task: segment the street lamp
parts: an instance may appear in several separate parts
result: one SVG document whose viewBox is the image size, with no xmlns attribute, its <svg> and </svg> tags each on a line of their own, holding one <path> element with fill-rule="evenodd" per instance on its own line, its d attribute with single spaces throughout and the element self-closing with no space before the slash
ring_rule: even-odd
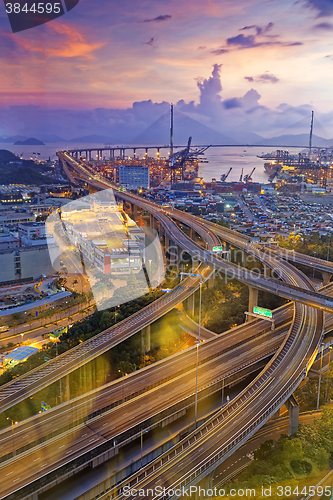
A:
<svg viewBox="0 0 333 500">
<path fill-rule="evenodd" d="M 23 341 L 24 333 L 21 333 L 22 341 L 22 345 L 23 343 Z"/>
<path fill-rule="evenodd" d="M 180 274 L 181 278 L 181 282 L 184 275 L 196 277 L 200 277 L 199 292 L 199 324 L 198 341 L 195 342 L 197 347 L 196 352 L 196 375 L 195 396 L 195 429 L 197 426 L 197 410 L 198 388 L 198 368 L 199 354 L 198 349 L 201 342 L 201 310 L 202 294 L 202 290 L 203 276 L 195 273 L 185 273 L 181 272 Z"/>
<path fill-rule="evenodd" d="M 317 400 L 317 410 L 319 409 L 320 395 L 321 378 L 322 374 L 322 369 L 323 353 L 323 349 L 324 347 L 322 343 L 321 350 L 320 372 L 319 375 L 318 389 Z"/>
<path fill-rule="evenodd" d="M 316 262 L 314 260 L 313 274 L 313 278 L 314 276 L 315 269 L 316 265 Z M 317 252 L 314 252 L 314 256 L 316 259 Z"/>
<path fill-rule="evenodd" d="M 140 468 L 142 468 L 142 460 L 143 456 L 142 458 L 143 452 L 143 432 L 148 433 L 148 430 L 143 431 L 141 428 L 141 461 L 140 461 L 141 463 Z"/>
<path fill-rule="evenodd" d="M 13 421 L 11 418 L 7 417 L 8 418 L 6 419 L 11 421 L 12 431 L 13 448 L 13 456 L 17 455 L 16 454 L 14 438 L 14 425 L 19 423 L 17 421 Z"/>
<path fill-rule="evenodd" d="M 328 400 L 328 383 L 329 375 L 330 365 L 330 361 L 332 346 L 329 346 L 329 357 L 327 373 L 326 387 L 325 402 L 329 401 Z"/>
<path fill-rule="evenodd" d="M 331 235 L 331 231 L 329 234 L 329 240 L 327 250 L 327 261 L 329 261 L 330 245 Z"/>
<path fill-rule="evenodd" d="M 125 400 L 124 393 L 124 385 L 125 381 L 124 380 L 126 375 L 127 377 L 127 373 L 125 373 L 121 370 L 119 368 L 118 372 L 122 374 L 122 380 L 123 378 L 122 387 L 122 400 L 123 404 Z"/>
</svg>

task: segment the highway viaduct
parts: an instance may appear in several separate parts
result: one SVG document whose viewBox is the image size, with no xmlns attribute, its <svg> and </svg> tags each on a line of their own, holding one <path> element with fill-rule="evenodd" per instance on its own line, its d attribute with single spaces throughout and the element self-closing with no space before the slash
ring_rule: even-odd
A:
<svg viewBox="0 0 333 500">
<path fill-rule="evenodd" d="M 117 157 L 122 159 L 126 158 L 126 151 L 132 152 L 131 157 L 135 158 L 137 154 L 137 151 L 145 151 L 144 155 L 148 155 L 149 151 L 154 151 L 159 155 L 161 151 L 165 150 L 169 152 L 170 150 L 170 145 L 160 145 L 136 146 L 122 145 L 120 146 L 111 146 L 88 148 L 75 148 L 67 150 L 66 153 L 75 159 L 80 161 L 80 158 L 84 158 L 89 161 L 102 159 L 104 158 L 103 153 L 108 153 L 108 158 L 113 159 Z M 191 147 L 200 149 L 205 148 L 238 147 L 244 148 L 245 147 L 251 148 L 252 147 L 275 148 L 285 148 L 289 149 L 291 147 L 305 149 L 310 146 L 304 146 L 296 145 L 292 146 L 288 145 L 264 145 L 258 144 L 254 145 L 244 144 L 220 144 L 222 145 L 214 144 L 208 145 L 194 145 Z M 174 145 L 172 150 L 185 149 L 187 145 L 179 146 L 181 145 Z"/>
<path fill-rule="evenodd" d="M 302 280 L 302 285 L 306 288 L 311 289 L 311 287 L 308 281 L 303 278 L 302 279 L 301 273 L 295 273 L 295 271 L 293 271 L 291 267 L 285 266 L 285 270 L 284 273 L 283 278 L 288 280 L 292 283 L 293 282 L 299 284 Z M 319 330 L 321 335 L 320 322 L 314 321 L 312 325 L 312 328 L 308 328 L 309 332 L 307 332 L 310 338 L 309 339 L 310 344 L 309 344 L 303 349 L 304 353 L 308 352 L 309 346 L 311 346 L 314 342 L 314 346 L 316 341 L 315 339 L 318 337 Z M 294 334 L 296 334 L 299 328 L 304 328 L 304 326 L 295 324 L 295 322 L 294 322 L 288 337 L 289 341 L 293 333 L 293 328 L 294 330 Z M 303 314 L 307 313 L 307 309 L 309 309 L 309 314 L 311 310 L 312 309 L 305 306 L 299 306 L 296 304 L 295 308 L 297 309 L 299 307 L 301 312 L 303 310 Z M 315 312 L 310 314 L 314 314 L 318 317 L 319 320 L 320 316 L 320 314 L 318 310 L 317 312 L 313 311 Z M 282 346 L 279 353 L 278 351 L 277 357 L 282 354 L 283 348 Z M 297 343 L 297 339 L 298 335 L 294 335 L 294 342 Z M 272 266 L 274 269 L 274 265 L 272 263 L 270 258 L 267 258 L 269 262 Z M 311 359 L 311 355 L 307 360 L 306 367 Z M 172 233 L 172 237 L 176 236 L 175 235 L 175 231 L 173 228 Z M 290 376 L 292 376 L 292 378 L 296 378 L 294 373 L 290 373 Z M 286 356 L 291 353 L 286 352 L 289 350 L 285 350 L 285 354 Z M 193 479 L 198 480 L 198 476 L 196 475 L 197 476 Z M 286 396 L 285 392 L 282 398 L 282 399 Z M 204 476 L 207 471 L 205 467 Z M 303 376 L 304 374 L 304 368 L 302 372 Z M 179 240 L 176 240 L 177 243 L 179 243 Z M 291 345 L 292 347 L 293 342 L 292 340 Z M 180 237 L 176 235 L 177 239 L 178 238 Z M 200 469 L 200 475 L 202 471 Z M 296 311 L 296 317 L 297 315 L 297 310 Z M 290 391 L 290 386 L 289 388 L 289 393 Z M 281 402 L 281 397 L 279 401 Z M 258 426 L 260 422 L 259 420 L 258 424 Z M 188 445 L 191 446 L 191 443 Z M 309 324 L 311 325 L 311 321 Z M 313 339 L 311 342 L 311 338 Z M 286 342 L 288 343 L 288 339 Z M 237 440 L 235 444 L 237 444 Z M 179 239 L 182 240 L 182 238 Z M 264 377 L 264 375 L 261 376 Z M 264 381 L 261 382 L 264 383 Z M 205 260 L 205 255 L 204 258 Z M 208 258 L 210 257 L 209 255 Z M 259 378 L 258 381 L 259 383 Z M 251 433 L 251 428 L 250 431 Z"/>
</svg>

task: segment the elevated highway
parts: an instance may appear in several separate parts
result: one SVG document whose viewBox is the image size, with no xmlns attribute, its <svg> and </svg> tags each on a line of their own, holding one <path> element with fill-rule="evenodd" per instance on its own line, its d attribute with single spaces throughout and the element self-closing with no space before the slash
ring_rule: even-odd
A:
<svg viewBox="0 0 333 500">
<path fill-rule="evenodd" d="M 199 288 L 200 278 L 189 277 L 171 291 L 130 317 L 107 329 L 90 339 L 39 367 L 0 387 L 0 410 L 4 411 L 75 370 L 127 339 L 161 317 L 192 294 Z M 212 271 L 209 266 L 204 266 L 199 272 L 203 275 L 204 279 L 208 279 Z"/>
<path fill-rule="evenodd" d="M 222 410 L 166 453 L 117 486 L 119 493 L 115 498 L 126 498 L 123 488 L 152 489 L 157 485 L 163 489 L 177 489 L 194 485 L 207 476 L 261 427 L 289 397 L 305 375 L 317 351 L 322 334 L 323 322 L 323 315 L 321 311 L 297 303 L 294 305 L 295 315 L 291 327 L 281 347 L 265 368 L 243 392 Z M 309 281 L 294 269 L 283 269 L 283 278 L 311 289 Z M 156 494 L 149 498 L 174 498 L 173 494 Z M 131 494 L 128 498 L 134 498 Z"/>
<path fill-rule="evenodd" d="M 320 310 L 301 304 L 294 304 L 295 313 L 291 327 L 281 347 L 265 369 L 244 392 L 224 409 L 180 443 L 160 458 L 143 468 L 119 486 L 129 485 L 133 487 L 151 487 L 158 481 L 159 486 L 177 486 L 195 484 L 208 474 L 249 437 L 285 402 L 308 370 L 317 351 L 322 332 L 323 316 Z M 278 268 L 272 257 L 265 257 L 265 262 L 275 270 L 279 270 L 281 278 L 292 287 L 303 286 L 305 292 L 315 293 L 309 280 L 290 265 L 281 261 Z M 183 244 L 188 245 L 189 238 L 180 235 L 168 220 L 163 219 L 164 227 L 179 246 L 187 251 Z M 200 248 L 202 260 L 215 259 L 214 255 L 207 257 Z M 156 218 L 162 221 L 160 212 Z M 225 267 L 221 265 L 225 272 Z"/>
<path fill-rule="evenodd" d="M 304 300 L 304 292 L 309 291 L 312 297 L 307 300 L 313 305 L 316 300 L 312 284 L 304 275 L 282 260 L 278 263 L 270 256 L 263 256 L 258 249 L 251 252 L 260 260 L 265 262 L 286 282 L 293 287 L 303 287 L 302 291 L 298 288 L 298 299 L 304 303 L 294 303 L 294 316 L 291 328 L 282 346 L 267 366 L 239 397 L 205 424 L 195 431 L 177 446 L 121 484 L 119 498 L 128 497 L 121 491 L 124 486 L 139 488 L 154 488 L 158 482 L 159 487 L 178 488 L 195 484 L 208 475 L 260 427 L 288 398 L 305 375 L 318 351 L 318 346 L 322 336 L 323 324 L 323 315 L 321 311 L 308 306 Z M 202 260 L 217 268 L 222 267 L 214 256 L 204 254 Z M 167 228 L 174 241 L 187 251 L 189 246 L 183 246 L 184 241 L 179 242 L 173 231 Z M 150 207 L 149 211 L 159 220 L 158 209 Z M 247 270 L 242 269 L 242 281 L 248 282 Z M 155 495 L 155 498 L 171 498 L 170 494 Z M 324 308 L 330 302 L 329 298 L 325 298 Z M 271 288 L 266 284 L 266 290 Z M 136 200 L 136 205 L 141 202 Z M 258 287 L 259 277 L 256 284 Z"/>
</svg>

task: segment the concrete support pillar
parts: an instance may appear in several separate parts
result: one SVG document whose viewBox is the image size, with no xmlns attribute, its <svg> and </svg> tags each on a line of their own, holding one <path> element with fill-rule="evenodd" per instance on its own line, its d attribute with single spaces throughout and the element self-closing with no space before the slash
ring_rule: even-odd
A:
<svg viewBox="0 0 333 500">
<path fill-rule="evenodd" d="M 67 374 L 66 377 L 66 389 L 65 400 L 68 401 L 70 400 L 70 389 L 69 374 Z"/>
<path fill-rule="evenodd" d="M 274 415 L 273 414 L 272 420 L 276 420 L 280 418 L 280 407 Z"/>
<path fill-rule="evenodd" d="M 254 306 L 256 306 L 258 302 L 258 289 L 249 286 L 249 304 L 248 311 L 252 313 L 253 311 Z"/>
<path fill-rule="evenodd" d="M 322 272 L 323 282 L 324 287 L 326 285 L 330 282 L 332 275 L 326 272 Z"/>
<path fill-rule="evenodd" d="M 188 312 L 192 317 L 194 316 L 195 306 L 195 297 L 194 293 L 188 297 L 187 302 L 187 306 Z"/>
<path fill-rule="evenodd" d="M 136 221 L 138 217 L 137 208 L 137 206 L 133 204 L 131 204 L 131 209 L 133 220 Z"/>
<path fill-rule="evenodd" d="M 171 239 L 169 239 L 169 244 L 168 248 L 165 249 L 168 250 L 169 256 L 169 264 L 172 266 L 177 266 L 177 247 Z"/>
<path fill-rule="evenodd" d="M 242 265 L 245 269 L 246 265 L 246 253 L 243 249 L 242 251 Z"/>
<path fill-rule="evenodd" d="M 293 435 L 293 434 L 297 433 L 298 429 L 299 417 L 299 406 L 296 400 L 293 395 L 287 400 L 286 404 L 289 415 L 289 429 L 288 431 L 289 435 Z"/>
<path fill-rule="evenodd" d="M 150 351 L 151 345 L 150 347 L 151 337 L 151 325 L 149 325 L 141 331 L 141 348 L 143 353 L 146 353 Z"/>
<path fill-rule="evenodd" d="M 165 246 L 165 251 L 169 251 L 168 250 L 170 246 L 170 239 L 168 234 L 166 232 L 164 236 Z"/>
<path fill-rule="evenodd" d="M 208 281 L 208 288 L 210 289 L 214 287 L 214 283 L 215 273 L 213 273 L 210 277 Z"/>
<path fill-rule="evenodd" d="M 195 493 L 195 500 L 199 500 L 205 497 L 207 490 L 209 490 L 213 488 L 213 480 L 216 473 L 216 469 L 213 471 L 203 479 L 196 485 L 197 489 Z"/>
<path fill-rule="evenodd" d="M 263 270 L 264 278 L 270 278 L 271 274 L 271 270 L 270 267 L 265 264 L 263 264 Z"/>
<path fill-rule="evenodd" d="M 182 260 L 182 252 L 183 252 L 181 248 L 178 245 L 177 250 L 177 269 L 178 271 L 180 267 L 180 263 Z"/>
<path fill-rule="evenodd" d="M 157 222 L 154 216 L 152 215 L 154 214 L 150 214 L 150 227 L 153 229 L 157 229 Z"/>
<path fill-rule="evenodd" d="M 189 229 L 189 236 L 193 241 L 195 238 L 195 232 L 191 226 Z"/>
</svg>

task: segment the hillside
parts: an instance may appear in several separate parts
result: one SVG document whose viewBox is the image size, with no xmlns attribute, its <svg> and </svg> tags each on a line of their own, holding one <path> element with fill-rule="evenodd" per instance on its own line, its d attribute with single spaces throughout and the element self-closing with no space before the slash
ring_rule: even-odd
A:
<svg viewBox="0 0 333 500">
<path fill-rule="evenodd" d="M 41 174 L 49 169 L 46 165 L 37 165 L 31 160 L 22 160 L 9 151 L 0 149 L 0 184 L 6 185 L 11 184 L 17 184 L 38 185 L 56 183 L 53 179 Z"/>
</svg>

